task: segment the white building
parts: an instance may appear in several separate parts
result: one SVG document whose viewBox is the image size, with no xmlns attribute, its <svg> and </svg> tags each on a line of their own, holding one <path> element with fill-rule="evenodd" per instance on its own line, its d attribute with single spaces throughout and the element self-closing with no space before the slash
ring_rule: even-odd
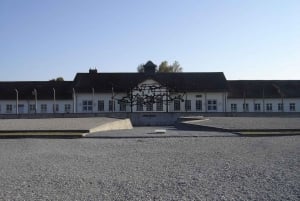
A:
<svg viewBox="0 0 300 201">
<path fill-rule="evenodd" d="M 227 81 L 223 73 L 218 72 L 210 73 L 159 73 L 155 71 L 156 67 L 150 60 L 144 67 L 144 73 L 103 73 L 96 70 L 91 70 L 87 73 L 78 73 L 73 81 L 16 82 L 0 82 L 0 115 L 21 114 L 93 113 L 108 113 L 119 112 L 123 113 L 162 112 L 172 113 L 176 112 L 189 113 L 227 113 L 278 112 L 282 113 L 289 112 L 300 112 L 300 81 L 261 81 L 257 80 L 253 81 L 244 80 L 236 81 Z"/>
</svg>

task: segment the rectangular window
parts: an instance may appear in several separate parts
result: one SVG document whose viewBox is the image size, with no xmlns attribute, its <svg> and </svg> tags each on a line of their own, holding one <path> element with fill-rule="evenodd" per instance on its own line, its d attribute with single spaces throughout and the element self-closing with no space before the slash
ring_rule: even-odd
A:
<svg viewBox="0 0 300 201">
<path fill-rule="evenodd" d="M 110 100 L 109 101 L 109 111 L 113 112 L 114 110 L 115 112 L 115 106 L 114 101 Z"/>
<path fill-rule="evenodd" d="M 64 108 L 65 113 L 70 113 L 71 111 L 71 104 L 66 104 L 65 103 Z"/>
<path fill-rule="evenodd" d="M 266 111 L 272 111 L 272 104 L 271 103 L 267 103 L 266 106 Z"/>
<path fill-rule="evenodd" d="M 254 106 L 254 111 L 257 112 L 261 111 L 261 105 L 259 103 L 255 103 Z"/>
<path fill-rule="evenodd" d="M 136 108 L 137 106 L 137 111 L 143 111 L 143 98 L 139 97 L 137 100 L 137 105 Z"/>
<path fill-rule="evenodd" d="M 23 114 L 25 112 L 25 108 L 24 104 L 18 104 L 18 112 L 19 114 Z"/>
<path fill-rule="evenodd" d="M 53 111 L 54 113 L 59 112 L 59 105 L 57 104 L 54 105 L 53 103 Z"/>
<path fill-rule="evenodd" d="M 185 100 L 185 110 L 187 111 L 191 111 L 191 100 Z"/>
<path fill-rule="evenodd" d="M 237 112 L 237 104 L 231 104 L 231 112 Z"/>
<path fill-rule="evenodd" d="M 120 103 L 119 101 L 119 110 L 124 112 L 125 110 L 126 112 L 126 103 L 121 101 Z"/>
<path fill-rule="evenodd" d="M 41 113 L 47 113 L 47 104 L 41 104 Z"/>
<path fill-rule="evenodd" d="M 196 111 L 202 111 L 202 100 L 196 100 Z"/>
<path fill-rule="evenodd" d="M 174 111 L 180 111 L 181 107 L 180 109 L 180 100 L 176 99 L 174 101 Z"/>
<path fill-rule="evenodd" d="M 92 112 L 93 110 L 92 100 L 84 100 L 82 103 L 82 111 L 85 112 Z"/>
<path fill-rule="evenodd" d="M 296 104 L 294 103 L 290 103 L 289 105 L 290 111 L 296 111 Z"/>
<path fill-rule="evenodd" d="M 104 100 L 99 100 L 98 103 L 98 111 L 104 111 Z"/>
<path fill-rule="evenodd" d="M 146 111 L 153 111 L 153 103 L 151 102 L 147 102 L 146 105 Z"/>
<path fill-rule="evenodd" d="M 36 105 L 34 104 L 30 104 L 29 107 L 29 113 L 35 113 L 36 111 Z"/>
<path fill-rule="evenodd" d="M 249 112 L 249 107 L 248 103 L 244 103 L 243 106 L 243 111 L 245 112 Z"/>
<path fill-rule="evenodd" d="M 282 103 L 278 103 L 278 111 L 283 111 L 283 104 Z"/>
<path fill-rule="evenodd" d="M 207 103 L 207 107 L 208 111 L 217 111 L 217 100 L 208 100 Z"/>
<path fill-rule="evenodd" d="M 162 97 L 158 97 L 157 99 L 156 106 L 156 110 L 159 111 L 163 111 L 163 98 Z"/>
<path fill-rule="evenodd" d="M 12 113 L 12 107 L 13 109 L 12 104 L 7 104 L 6 107 L 6 113 Z"/>
</svg>

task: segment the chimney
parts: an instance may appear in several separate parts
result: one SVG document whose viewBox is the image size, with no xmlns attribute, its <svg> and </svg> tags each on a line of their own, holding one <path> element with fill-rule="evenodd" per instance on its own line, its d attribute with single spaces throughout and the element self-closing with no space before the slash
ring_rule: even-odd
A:
<svg viewBox="0 0 300 201">
<path fill-rule="evenodd" d="M 90 67 L 89 72 L 89 74 L 97 74 L 98 73 L 96 67 L 95 69 L 91 69 Z"/>
<path fill-rule="evenodd" d="M 152 61 L 148 61 L 144 66 L 144 73 L 149 74 L 154 74 L 156 70 L 156 66 L 157 67 Z"/>
</svg>

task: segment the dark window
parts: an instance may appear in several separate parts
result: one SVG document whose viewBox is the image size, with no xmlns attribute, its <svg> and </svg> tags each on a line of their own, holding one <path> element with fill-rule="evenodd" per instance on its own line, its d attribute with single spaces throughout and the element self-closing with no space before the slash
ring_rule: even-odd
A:
<svg viewBox="0 0 300 201">
<path fill-rule="evenodd" d="M 231 104 L 231 112 L 237 112 L 237 104 Z"/>
<path fill-rule="evenodd" d="M 120 103 L 119 101 L 119 108 L 120 106 L 119 110 L 122 111 L 126 111 L 126 103 L 121 101 Z"/>
<path fill-rule="evenodd" d="M 142 99 L 141 97 L 137 99 L 137 111 L 143 111 L 143 97 Z"/>
<path fill-rule="evenodd" d="M 92 112 L 93 109 L 92 100 L 84 100 L 82 105 L 83 109 L 83 112 Z"/>
<path fill-rule="evenodd" d="M 104 111 L 104 100 L 99 100 L 98 103 L 98 111 Z"/>
<path fill-rule="evenodd" d="M 156 106 L 156 110 L 159 111 L 163 111 L 163 99 L 164 98 L 161 97 L 157 98 Z"/>
<path fill-rule="evenodd" d="M 259 112 L 257 111 L 261 111 L 261 108 L 259 103 L 255 103 L 254 106 L 254 111 Z"/>
<path fill-rule="evenodd" d="M 196 100 L 196 111 L 202 111 L 202 100 Z"/>
<path fill-rule="evenodd" d="M 187 111 L 191 111 L 191 100 L 185 100 L 185 110 Z"/>
<path fill-rule="evenodd" d="M 208 102 L 207 107 L 208 111 L 217 111 L 217 100 L 208 100 L 207 104 Z"/>
<path fill-rule="evenodd" d="M 290 111 L 296 111 L 296 104 L 294 103 L 290 103 L 289 107 L 290 105 Z"/>
<path fill-rule="evenodd" d="M 272 104 L 271 103 L 267 103 L 266 106 L 266 110 L 268 111 L 272 111 Z"/>
<path fill-rule="evenodd" d="M 244 112 L 248 112 L 249 111 L 249 107 L 248 103 L 244 103 L 243 106 L 243 110 Z"/>
<path fill-rule="evenodd" d="M 174 100 L 174 111 L 180 111 L 180 100 Z"/>
</svg>

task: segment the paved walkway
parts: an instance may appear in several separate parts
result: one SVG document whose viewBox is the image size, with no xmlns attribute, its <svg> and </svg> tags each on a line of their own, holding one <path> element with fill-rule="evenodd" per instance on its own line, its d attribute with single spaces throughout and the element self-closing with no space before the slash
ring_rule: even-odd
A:
<svg viewBox="0 0 300 201">
<path fill-rule="evenodd" d="M 235 131 L 248 130 L 300 130 L 300 118 L 293 118 L 265 117 L 209 117 L 205 120 L 198 120 L 186 122 L 185 121 L 186 125 L 190 125 L 194 127 L 198 125 L 199 130 L 207 128 L 213 128 L 223 130 L 221 129 L 230 131 L 231 130 Z"/>
</svg>

